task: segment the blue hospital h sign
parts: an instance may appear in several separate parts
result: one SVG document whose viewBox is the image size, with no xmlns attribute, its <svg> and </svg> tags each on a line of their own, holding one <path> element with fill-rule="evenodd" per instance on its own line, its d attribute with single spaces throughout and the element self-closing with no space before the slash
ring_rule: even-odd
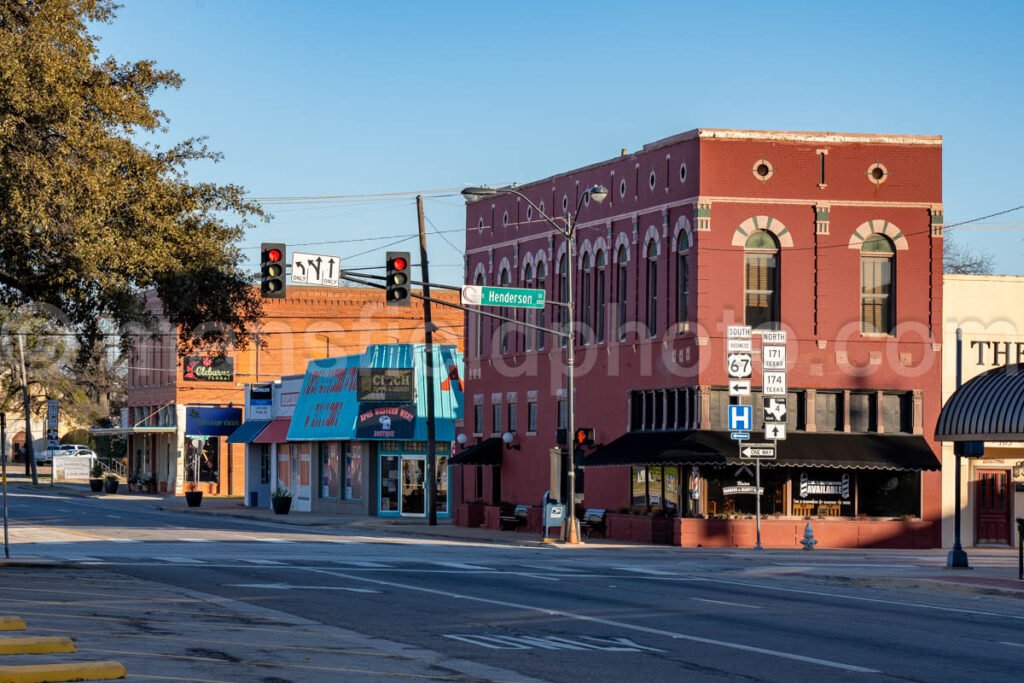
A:
<svg viewBox="0 0 1024 683">
<path fill-rule="evenodd" d="M 728 405 L 728 427 L 730 431 L 750 431 L 752 428 L 752 406 L 748 405 Z"/>
</svg>

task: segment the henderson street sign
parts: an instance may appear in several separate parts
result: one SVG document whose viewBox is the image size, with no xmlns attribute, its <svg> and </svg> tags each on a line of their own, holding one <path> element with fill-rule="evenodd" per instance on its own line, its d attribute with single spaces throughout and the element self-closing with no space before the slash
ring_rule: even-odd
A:
<svg viewBox="0 0 1024 683">
<path fill-rule="evenodd" d="M 494 306 L 543 309 L 545 305 L 545 290 L 538 289 L 513 288 L 475 285 L 466 285 L 461 288 L 461 303 L 465 305 Z"/>
</svg>

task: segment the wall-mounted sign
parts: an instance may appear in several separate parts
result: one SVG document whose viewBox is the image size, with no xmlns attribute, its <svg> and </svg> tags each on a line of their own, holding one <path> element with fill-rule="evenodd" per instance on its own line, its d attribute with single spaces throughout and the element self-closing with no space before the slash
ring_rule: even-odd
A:
<svg viewBox="0 0 1024 683">
<path fill-rule="evenodd" d="M 183 380 L 191 381 L 230 382 L 234 381 L 233 357 L 197 356 L 186 356 L 183 361 Z"/>
<path fill-rule="evenodd" d="M 272 384 L 267 383 L 263 384 L 253 384 L 249 385 L 249 408 L 248 419 L 253 420 L 272 420 L 273 389 Z"/>
<path fill-rule="evenodd" d="M 412 368 L 358 368 L 357 401 L 364 402 L 409 403 L 414 401 L 415 396 L 414 387 L 414 372 Z"/>
<path fill-rule="evenodd" d="M 355 439 L 388 439 L 409 440 L 414 438 L 415 432 L 416 408 L 415 403 L 395 406 L 362 406 L 356 422 Z"/>
<path fill-rule="evenodd" d="M 242 424 L 242 410 L 238 408 L 231 408 L 186 406 L 186 415 L 185 434 L 191 437 L 212 436 L 228 436 Z"/>
<path fill-rule="evenodd" d="M 802 502 L 818 502 L 833 503 L 843 501 L 849 501 L 851 493 L 850 479 L 849 474 L 844 473 L 839 479 L 831 480 L 824 480 L 810 479 L 806 472 L 801 472 L 799 479 L 798 494 Z"/>
</svg>

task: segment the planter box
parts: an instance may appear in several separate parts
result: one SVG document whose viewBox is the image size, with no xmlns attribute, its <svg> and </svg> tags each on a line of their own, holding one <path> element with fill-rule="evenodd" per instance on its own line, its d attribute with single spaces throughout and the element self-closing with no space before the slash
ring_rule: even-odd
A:
<svg viewBox="0 0 1024 683">
<path fill-rule="evenodd" d="M 496 530 L 500 530 L 500 522 L 501 506 L 488 506 L 484 506 L 484 526 L 489 529 Z"/>
<path fill-rule="evenodd" d="M 632 515 L 620 513 L 606 513 L 606 537 L 610 539 L 629 541 L 648 544 L 662 544 L 669 545 L 674 542 L 674 527 L 677 520 L 667 517 L 656 517 L 648 515 Z"/>
<path fill-rule="evenodd" d="M 531 506 L 528 510 L 528 516 L 527 520 L 526 531 L 531 533 L 540 534 L 543 532 L 542 526 L 543 518 L 543 508 L 536 506 Z"/>
<path fill-rule="evenodd" d="M 632 533 L 632 521 L 635 516 L 621 513 L 609 513 L 606 513 L 606 535 L 608 539 L 629 541 L 633 540 Z"/>
<path fill-rule="evenodd" d="M 272 497 L 271 500 L 274 513 L 278 515 L 284 515 L 289 513 L 292 502 L 292 497 Z"/>
</svg>

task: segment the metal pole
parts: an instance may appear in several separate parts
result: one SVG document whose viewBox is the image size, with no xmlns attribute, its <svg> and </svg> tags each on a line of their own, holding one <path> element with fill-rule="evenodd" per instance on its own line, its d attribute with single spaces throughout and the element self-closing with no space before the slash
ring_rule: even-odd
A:
<svg viewBox="0 0 1024 683">
<path fill-rule="evenodd" d="M 425 365 L 426 385 L 427 423 L 425 467 L 425 477 L 427 481 L 427 498 L 428 526 L 437 526 L 437 511 L 436 446 L 434 380 L 434 359 L 432 339 L 433 326 L 431 312 L 429 276 L 423 200 L 422 195 L 416 195 L 420 249 L 423 297 L 423 315 L 425 334 Z"/>
<path fill-rule="evenodd" d="M 31 421 L 30 400 L 24 349 L 24 334 L 18 334 L 23 400 L 23 405 L 26 425 L 25 430 L 25 446 L 24 451 L 26 459 L 26 468 L 31 474 L 33 484 L 38 486 L 38 467 L 35 456 L 33 440 L 31 430 Z"/>
<path fill-rule="evenodd" d="M 574 390 L 575 336 L 575 316 L 573 276 L 574 268 L 574 244 L 575 236 L 572 215 L 568 214 L 566 219 L 567 265 L 566 281 L 568 290 L 567 297 L 567 310 L 562 312 L 568 316 L 566 348 L 567 396 L 567 429 L 566 440 L 569 445 L 569 461 L 567 469 L 567 477 L 569 492 L 568 498 L 566 543 L 575 544 L 580 543 L 576 528 L 575 501 L 575 394 Z"/>
<path fill-rule="evenodd" d="M 954 515 L 954 542 L 953 547 L 947 556 L 947 568 L 970 568 L 967 555 L 963 549 L 961 543 L 961 455 L 955 454 L 954 480 L 955 478 L 954 501 L 955 508 Z M 956 328 L 956 366 L 955 381 L 956 389 L 960 389 L 962 382 L 962 328 Z"/>
<path fill-rule="evenodd" d="M 6 434 L 6 413 L 0 413 L 0 468 L 2 468 L 2 508 L 4 532 L 4 554 L 6 559 L 10 559 L 9 540 L 8 509 L 7 502 L 7 473 Z"/>
<path fill-rule="evenodd" d="M 761 535 L 761 471 L 760 458 L 755 459 L 755 474 L 756 514 L 756 541 L 754 549 L 758 550 L 762 550 Z"/>
</svg>

